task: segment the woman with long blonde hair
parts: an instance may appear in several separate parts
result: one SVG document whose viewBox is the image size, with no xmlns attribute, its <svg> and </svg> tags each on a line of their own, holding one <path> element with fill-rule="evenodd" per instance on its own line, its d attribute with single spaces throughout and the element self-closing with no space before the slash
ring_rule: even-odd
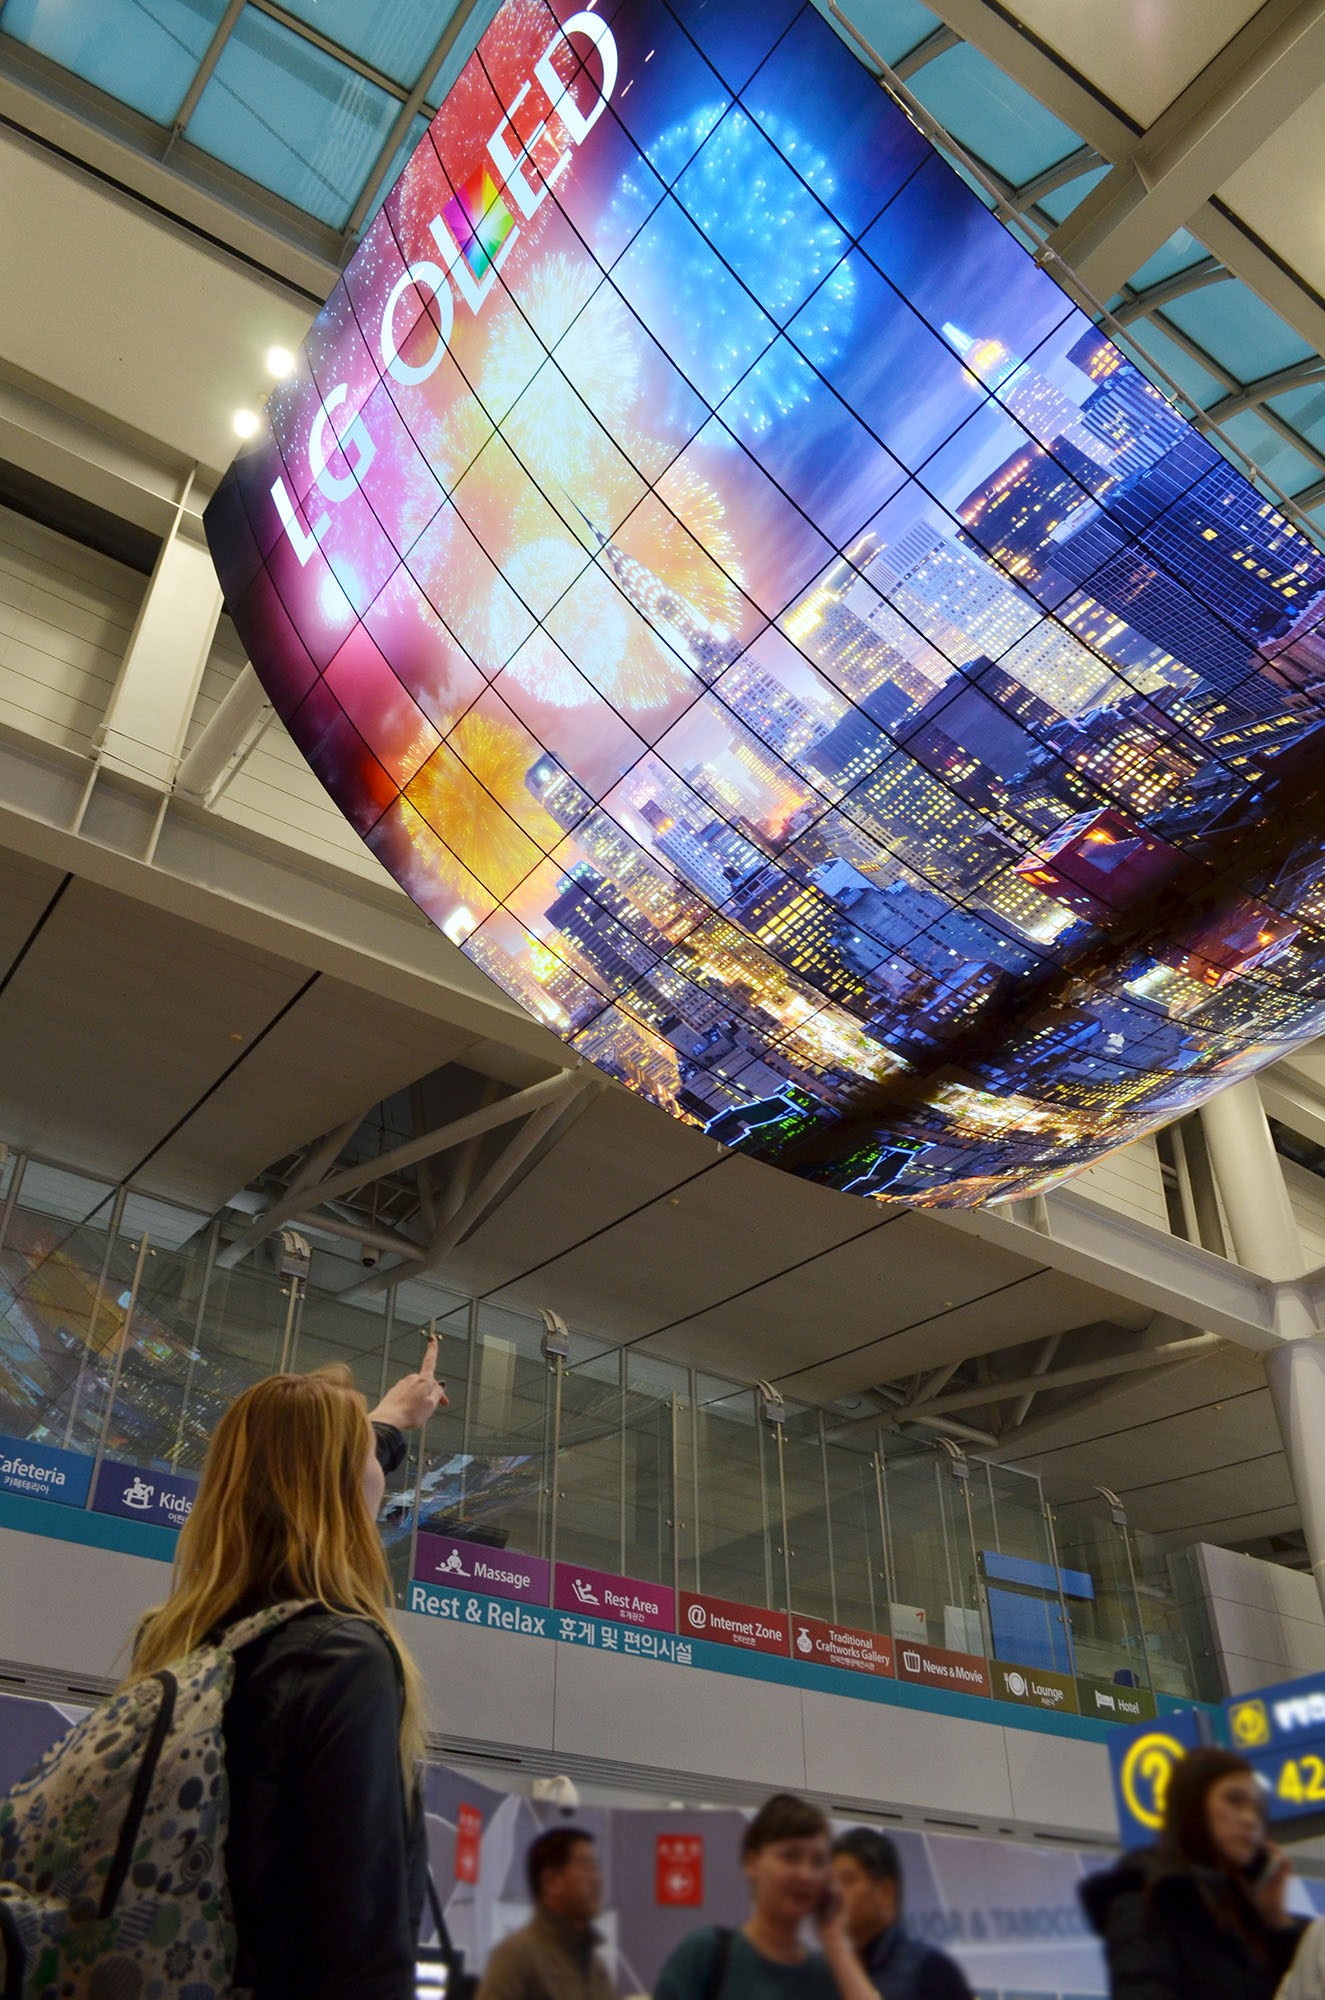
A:
<svg viewBox="0 0 1325 2000">
<path fill-rule="evenodd" d="M 303 1601 L 308 1608 L 239 1651 L 224 1726 L 230 1804 L 226 1864 L 238 1938 L 236 1984 L 261 2000 L 403 2000 L 414 1993 L 416 1944 L 427 1877 L 423 1822 L 416 1772 L 424 1740 L 418 1673 L 391 1629 L 391 1584 L 375 1520 L 385 1481 L 366 1404 L 345 1367 L 330 1367 L 305 1376 L 275 1375 L 244 1391 L 223 1415 L 211 1442 L 193 1512 L 181 1532 L 170 1597 L 139 1626 L 129 1681 L 140 1680 L 241 1619 L 272 1605 Z"/>
</svg>

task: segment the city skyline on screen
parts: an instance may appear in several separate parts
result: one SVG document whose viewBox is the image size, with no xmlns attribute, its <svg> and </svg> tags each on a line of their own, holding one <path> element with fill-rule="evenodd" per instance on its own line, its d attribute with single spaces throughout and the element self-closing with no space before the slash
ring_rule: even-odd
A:
<svg viewBox="0 0 1325 2000">
<path fill-rule="evenodd" d="M 1174 1116 L 1325 1027 L 1319 727 L 1325 716 L 1325 557 L 1184 421 L 1002 228 L 811 7 L 796 0 L 632 0 L 588 10 L 506 0 L 311 330 L 303 357 L 208 511 L 208 531 L 232 617 L 276 708 L 328 790 L 391 874 L 473 962 L 588 1061 L 724 1142 L 841 1188 L 941 1206 L 1025 1195 Z"/>
</svg>

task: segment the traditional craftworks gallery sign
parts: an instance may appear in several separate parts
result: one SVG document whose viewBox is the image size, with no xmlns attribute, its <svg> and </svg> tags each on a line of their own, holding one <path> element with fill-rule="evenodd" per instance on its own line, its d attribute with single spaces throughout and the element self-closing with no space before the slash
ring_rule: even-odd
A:
<svg viewBox="0 0 1325 2000">
<path fill-rule="evenodd" d="M 794 1656 L 805 1662 L 849 1671 L 888 1676 L 894 1674 L 893 1641 L 879 1634 L 842 1626 L 832 1622 L 792 1614 L 792 1649 Z"/>
</svg>

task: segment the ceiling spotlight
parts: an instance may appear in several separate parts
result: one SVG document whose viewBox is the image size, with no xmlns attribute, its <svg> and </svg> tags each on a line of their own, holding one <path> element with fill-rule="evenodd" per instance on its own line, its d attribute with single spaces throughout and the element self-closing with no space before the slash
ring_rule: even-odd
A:
<svg viewBox="0 0 1325 2000">
<path fill-rule="evenodd" d="M 259 427 L 259 417 L 248 409 L 240 409 L 235 412 L 232 419 L 233 430 L 240 439 L 248 439 L 256 433 Z"/>
<path fill-rule="evenodd" d="M 284 379 L 292 373 L 296 365 L 294 355 L 286 348 L 279 346 L 272 346 L 266 352 L 266 365 L 270 375 L 279 380 Z"/>
</svg>

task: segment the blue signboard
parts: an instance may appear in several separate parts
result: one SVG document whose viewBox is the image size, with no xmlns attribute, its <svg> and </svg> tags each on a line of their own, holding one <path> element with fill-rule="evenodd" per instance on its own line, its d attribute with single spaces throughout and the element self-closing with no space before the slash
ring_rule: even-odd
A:
<svg viewBox="0 0 1325 2000">
<path fill-rule="evenodd" d="M 1229 1742 L 1249 1760 L 1266 1791 L 1267 1817 L 1275 1823 L 1325 1819 L 1325 1675 L 1318 1674 L 1227 1699 L 1224 1706 Z"/>
<path fill-rule="evenodd" d="M 1163 1822 L 1165 1798 L 1172 1769 L 1189 1751 L 1212 1739 L 1209 1718 L 1196 1709 L 1180 1710 L 1151 1721 L 1111 1731 L 1108 1739 L 1115 1804 L 1122 1845 L 1128 1849 L 1155 1843 Z"/>
<path fill-rule="evenodd" d="M 90 1457 L 51 1445 L 0 1435 L 0 1491 L 82 1508 L 86 1501 L 93 1462 Z"/>
<path fill-rule="evenodd" d="M 196 1478 L 106 1460 L 101 1467 L 93 1503 L 94 1510 L 176 1529 L 181 1527 L 191 1511 L 198 1484 Z"/>
</svg>

